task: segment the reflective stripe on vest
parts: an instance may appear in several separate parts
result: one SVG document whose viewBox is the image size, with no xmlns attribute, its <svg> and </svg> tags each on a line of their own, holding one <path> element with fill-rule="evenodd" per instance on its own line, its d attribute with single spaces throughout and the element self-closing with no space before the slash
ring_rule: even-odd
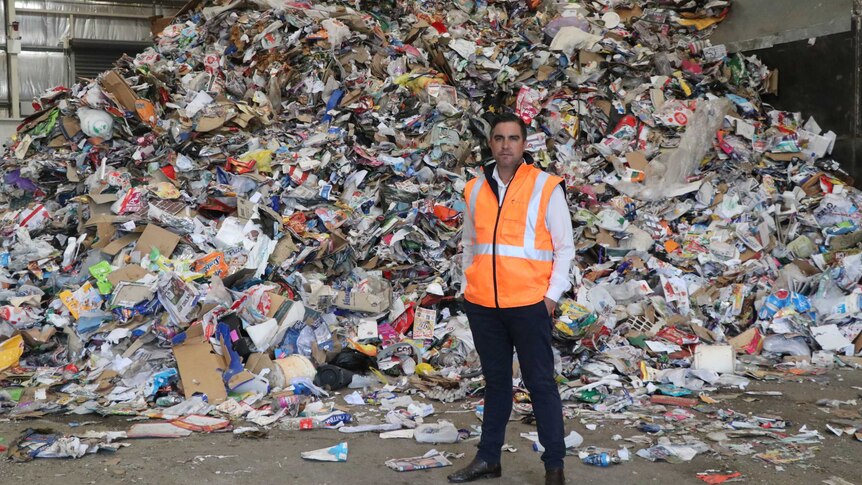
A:
<svg viewBox="0 0 862 485">
<path fill-rule="evenodd" d="M 542 250 L 508 245 L 504 245 L 496 244 L 496 254 L 499 256 L 513 257 L 541 261 L 553 261 L 553 251 Z M 473 246 L 473 254 L 492 255 L 494 254 L 493 250 L 494 244 L 477 244 Z"/>
</svg>

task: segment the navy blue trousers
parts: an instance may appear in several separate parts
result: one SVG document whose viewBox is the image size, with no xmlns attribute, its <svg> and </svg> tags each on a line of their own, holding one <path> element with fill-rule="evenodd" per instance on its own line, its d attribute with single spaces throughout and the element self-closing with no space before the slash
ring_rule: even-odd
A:
<svg viewBox="0 0 862 485">
<path fill-rule="evenodd" d="M 565 454 L 564 428 L 560 395 L 554 377 L 554 359 L 551 344 L 552 320 L 543 301 L 533 305 L 513 308 L 489 308 L 465 301 L 465 308 L 485 378 L 485 403 L 481 437 L 477 458 L 491 464 L 501 463 L 501 446 L 505 443 L 506 426 L 512 411 L 512 377 L 513 349 L 517 351 L 522 378 L 531 398 L 536 419 L 539 441 L 545 449 L 542 457 L 546 470 L 562 468 Z"/>
</svg>

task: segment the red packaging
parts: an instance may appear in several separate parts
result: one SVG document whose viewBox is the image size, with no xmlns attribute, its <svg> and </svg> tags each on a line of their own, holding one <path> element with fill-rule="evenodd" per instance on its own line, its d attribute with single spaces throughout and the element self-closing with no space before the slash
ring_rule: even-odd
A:
<svg viewBox="0 0 862 485">
<path fill-rule="evenodd" d="M 403 313 L 392 322 L 391 325 L 397 333 L 404 335 L 412 327 L 415 314 L 415 302 L 411 302 Z"/>
</svg>

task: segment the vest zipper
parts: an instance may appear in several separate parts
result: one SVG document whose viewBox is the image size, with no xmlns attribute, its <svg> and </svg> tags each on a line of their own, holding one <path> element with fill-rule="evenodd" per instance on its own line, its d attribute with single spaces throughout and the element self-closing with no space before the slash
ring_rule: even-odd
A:
<svg viewBox="0 0 862 485">
<path fill-rule="evenodd" d="M 496 308 L 500 308 L 499 304 L 496 265 L 496 251 L 497 231 L 503 204 L 506 196 L 511 190 L 512 181 L 514 180 L 514 175 L 505 190 L 502 201 L 498 204 L 498 208 L 496 216 L 492 246 L 492 270 L 494 287 L 495 305 Z"/>
</svg>

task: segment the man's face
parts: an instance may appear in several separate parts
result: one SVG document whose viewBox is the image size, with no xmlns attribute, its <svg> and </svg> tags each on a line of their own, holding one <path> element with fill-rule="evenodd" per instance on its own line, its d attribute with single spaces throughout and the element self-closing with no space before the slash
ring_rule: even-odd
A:
<svg viewBox="0 0 862 485">
<path fill-rule="evenodd" d="M 489 145 L 494 158 L 500 168 L 507 169 L 518 166 L 521 162 L 525 147 L 525 140 L 522 135 L 520 125 L 516 122 L 504 122 L 496 125 L 492 131 L 489 142 Z"/>
</svg>

